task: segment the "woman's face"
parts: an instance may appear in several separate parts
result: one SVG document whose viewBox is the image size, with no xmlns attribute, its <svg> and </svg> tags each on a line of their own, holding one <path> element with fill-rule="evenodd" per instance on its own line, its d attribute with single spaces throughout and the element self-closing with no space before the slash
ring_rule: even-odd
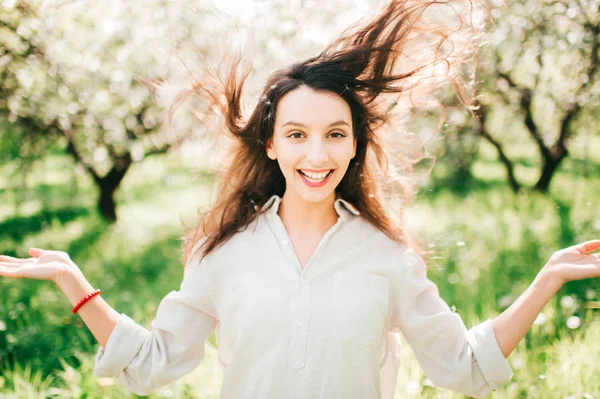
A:
<svg viewBox="0 0 600 399">
<path fill-rule="evenodd" d="M 345 174 L 350 161 L 356 155 L 356 142 L 353 137 L 351 111 L 348 105 L 341 97 L 329 92 L 318 92 L 306 86 L 300 86 L 283 96 L 277 106 L 273 138 L 267 147 L 267 154 L 270 159 L 277 160 L 286 181 L 286 194 L 293 194 L 309 202 L 320 202 L 332 195 Z"/>
</svg>

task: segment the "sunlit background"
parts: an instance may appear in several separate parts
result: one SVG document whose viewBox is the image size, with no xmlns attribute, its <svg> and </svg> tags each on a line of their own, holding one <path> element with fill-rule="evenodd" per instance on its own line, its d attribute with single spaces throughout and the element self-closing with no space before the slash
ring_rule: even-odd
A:
<svg viewBox="0 0 600 399">
<path fill-rule="evenodd" d="M 245 101 L 250 109 L 268 73 L 295 61 L 316 55 L 337 34 L 358 19 L 374 14 L 384 2 L 353 0 L 176 1 L 0 0 L 0 254 L 24 257 L 31 246 L 67 251 L 112 306 L 149 328 L 161 298 L 179 285 L 183 274 L 179 239 L 184 225 L 194 224 L 197 212 L 214 198 L 213 148 L 209 145 L 213 133 L 202 122 L 204 115 L 192 99 L 174 115 L 173 124 L 166 126 L 166 113 L 175 96 L 211 65 L 216 65 L 226 53 L 239 49 L 253 60 Z M 440 115 L 434 111 L 417 113 L 407 127 L 426 143 L 427 155 L 437 157 L 431 176 L 423 179 L 415 204 L 406 211 L 407 226 L 431 252 L 429 277 L 438 285 L 442 298 L 472 326 L 503 311 L 522 293 L 555 250 L 600 236 L 600 0 L 490 1 L 492 21 L 477 58 L 478 123 L 451 95 L 441 94 L 448 113 L 438 135 L 434 135 Z M 0 279 L 0 398 L 133 398 L 113 379 L 97 379 L 92 374 L 97 343 L 57 288 L 47 282 Z M 509 360 L 515 372 L 513 380 L 490 396 L 496 398 L 600 398 L 600 303 L 597 279 L 567 283 L 545 308 Z M 217 398 L 222 381 L 215 331 L 206 344 L 206 358 L 193 373 L 159 390 L 153 398 Z M 459 398 L 464 396 L 431 386 L 408 346 L 404 344 L 396 398 Z M 154 93 L 152 82 L 164 83 Z"/>
</svg>

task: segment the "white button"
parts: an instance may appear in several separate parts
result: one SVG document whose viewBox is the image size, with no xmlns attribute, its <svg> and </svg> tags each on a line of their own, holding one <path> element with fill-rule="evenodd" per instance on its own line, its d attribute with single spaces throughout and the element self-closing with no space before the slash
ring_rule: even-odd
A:
<svg viewBox="0 0 600 399">
<path fill-rule="evenodd" d="M 289 245 L 289 241 L 287 240 L 283 240 L 283 244 L 284 246 L 288 246 Z"/>
<path fill-rule="evenodd" d="M 305 362 L 305 355 L 303 351 L 297 350 L 299 351 L 294 351 L 291 355 L 291 359 L 290 357 L 292 367 L 296 369 L 302 368 L 304 366 Z"/>
<path fill-rule="evenodd" d="M 296 326 L 301 327 L 302 327 L 304 323 L 303 322 L 302 320 L 297 320 L 295 323 Z"/>
<path fill-rule="evenodd" d="M 304 354 L 299 354 L 301 353 L 296 354 L 296 353 L 292 355 L 291 358 L 292 367 L 296 369 L 296 370 L 302 368 L 304 365 Z"/>
</svg>

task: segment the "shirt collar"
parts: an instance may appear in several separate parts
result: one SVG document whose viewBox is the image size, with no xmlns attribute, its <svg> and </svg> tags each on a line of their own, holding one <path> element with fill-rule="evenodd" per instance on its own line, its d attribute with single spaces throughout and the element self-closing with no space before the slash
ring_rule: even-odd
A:
<svg viewBox="0 0 600 399">
<path fill-rule="evenodd" d="M 359 216 L 360 212 L 350 203 L 340 198 L 337 198 L 334 203 L 334 207 L 337 213 L 340 217 L 344 217 L 349 214 Z M 281 202 L 281 197 L 275 194 L 261 207 L 262 212 L 266 210 L 269 214 L 277 213 L 278 209 Z"/>
</svg>

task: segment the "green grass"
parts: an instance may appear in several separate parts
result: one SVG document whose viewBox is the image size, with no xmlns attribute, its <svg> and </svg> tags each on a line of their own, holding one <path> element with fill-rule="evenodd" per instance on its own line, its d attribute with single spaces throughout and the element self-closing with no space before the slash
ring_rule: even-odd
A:
<svg viewBox="0 0 600 399">
<path fill-rule="evenodd" d="M 194 223 L 197 208 L 208 204 L 210 179 L 205 174 L 195 179 L 175 157 L 153 157 L 133 166 L 117 195 L 119 222 L 113 226 L 104 222 L 95 210 L 96 191 L 86 173 L 78 173 L 68 156 L 52 155 L 36 162 L 25 184 L 9 165 L 0 166 L 0 253 L 24 257 L 29 246 L 66 250 L 81 268 L 90 282 L 103 290 L 103 295 L 114 308 L 149 328 L 161 297 L 179 286 L 182 276 L 180 245 L 181 222 Z M 561 167 L 547 196 L 534 193 L 513 194 L 504 181 L 504 167 L 484 155 L 473 165 L 474 178 L 468 191 L 456 186 L 440 185 L 423 188 L 415 205 L 407 211 L 408 227 L 424 242 L 433 244 L 429 276 L 438 286 L 442 297 L 459 312 L 468 327 L 497 315 L 522 293 L 554 251 L 575 243 L 599 237 L 600 167 L 596 160 L 588 165 L 591 173 L 585 178 L 577 153 Z M 132 398 L 115 379 L 98 379 L 92 374 L 97 343 L 78 317 L 70 314 L 70 303 L 48 282 L 0 279 L 0 398 Z M 568 283 L 554 298 L 509 359 L 516 373 L 512 381 L 491 397 L 495 398 L 583 398 L 585 393 L 600 398 L 600 363 L 600 320 L 591 300 L 598 300 L 598 279 Z M 222 378 L 217 358 L 216 333 L 212 333 L 207 346 L 206 358 L 194 372 L 150 396 L 154 398 L 217 398 Z M 397 398 L 460 398 L 464 396 L 430 386 L 406 342 L 403 348 L 397 391 Z M 538 166 L 526 160 L 519 164 L 519 176 L 529 183 Z M 565 322 L 574 315 L 581 320 L 580 328 L 569 329 Z"/>
</svg>

